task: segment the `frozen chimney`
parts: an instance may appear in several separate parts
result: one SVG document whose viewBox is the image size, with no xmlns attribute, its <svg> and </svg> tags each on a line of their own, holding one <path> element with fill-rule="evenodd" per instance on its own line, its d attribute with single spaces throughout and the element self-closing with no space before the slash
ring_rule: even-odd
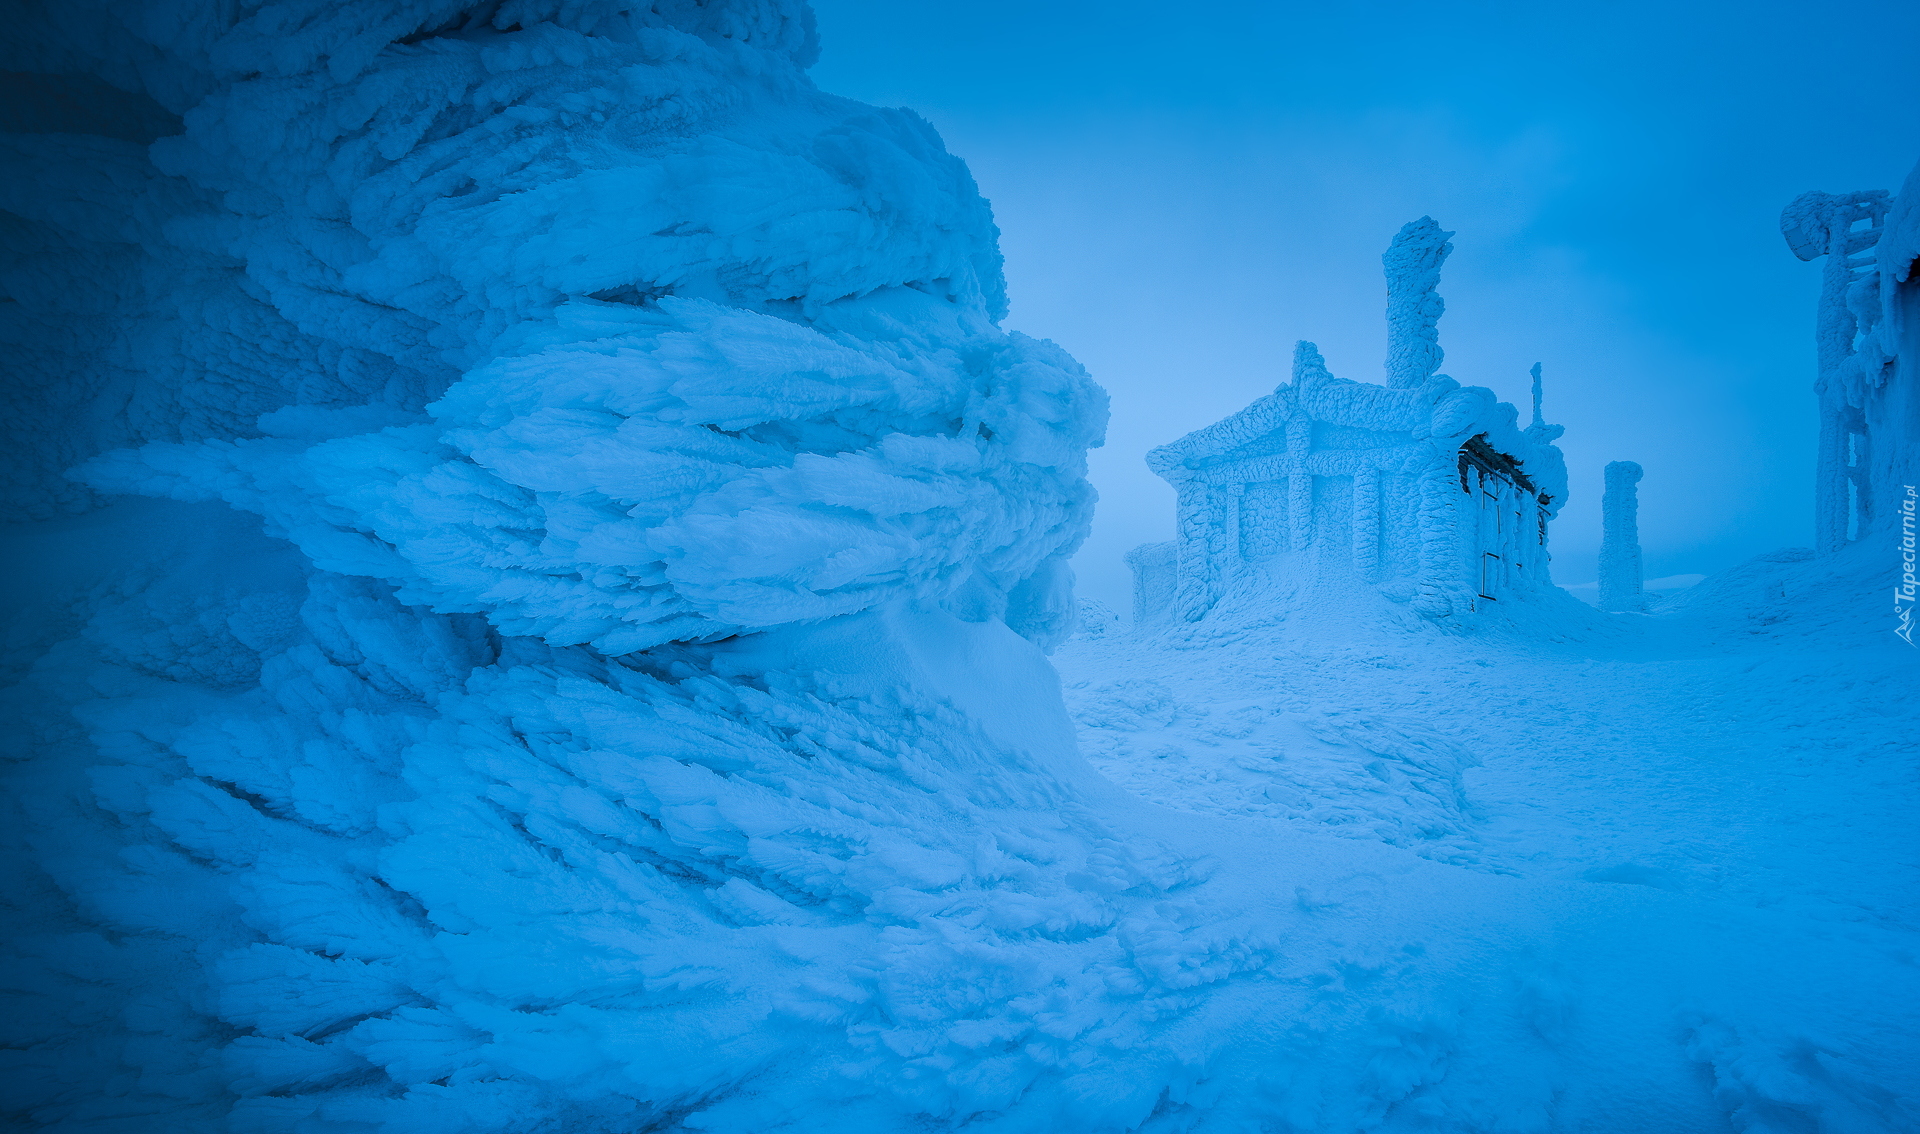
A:
<svg viewBox="0 0 1920 1134">
<path fill-rule="evenodd" d="M 1437 291 L 1442 264 L 1453 249 L 1448 240 L 1454 233 L 1442 230 L 1429 216 L 1404 225 L 1382 257 L 1388 291 L 1388 331 L 1387 386 L 1397 389 L 1415 388 L 1438 370 L 1444 356 L 1438 341 L 1437 324 L 1445 305 Z"/>
</svg>

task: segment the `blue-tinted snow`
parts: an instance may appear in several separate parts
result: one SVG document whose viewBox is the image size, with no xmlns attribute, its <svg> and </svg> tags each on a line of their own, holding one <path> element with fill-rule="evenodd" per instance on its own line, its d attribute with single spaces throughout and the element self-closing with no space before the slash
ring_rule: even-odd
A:
<svg viewBox="0 0 1920 1134">
<path fill-rule="evenodd" d="M 1898 1131 L 1915 1126 L 1909 677 L 1891 639 L 1857 629 L 1880 567 L 1861 555 L 1756 563 L 1623 624 L 1571 603 L 1454 633 L 1383 603 L 1364 634 L 1246 604 L 1205 631 L 1139 635 L 1108 616 L 1047 663 L 1073 609 L 1061 564 L 1090 519 L 1082 456 L 1101 432 L 1102 394 L 1057 348 L 998 331 L 1002 284 L 987 207 L 924 122 L 812 89 L 808 14 L 782 2 L 371 4 L 274 0 L 236 8 L 185 2 L 39 9 L 5 48 L 42 116 L 4 138 L 8 459 L 16 466 L 9 637 L 13 946 L 5 1107 L 26 1128 L 107 1134 L 764 1131 Z"/>
</svg>

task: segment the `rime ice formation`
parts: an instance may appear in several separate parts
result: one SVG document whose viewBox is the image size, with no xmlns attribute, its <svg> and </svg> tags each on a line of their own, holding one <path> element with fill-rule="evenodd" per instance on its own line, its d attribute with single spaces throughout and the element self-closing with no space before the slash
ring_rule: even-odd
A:
<svg viewBox="0 0 1920 1134">
<path fill-rule="evenodd" d="M 1065 566 L 1091 512 L 1083 455 L 1102 430 L 1103 395 L 1059 349 L 997 329 L 1003 288 L 987 205 L 924 121 L 819 93 L 802 74 L 814 51 L 809 12 L 784 2 L 318 5 L 286 0 L 237 8 L 195 3 L 44 9 L 8 43 L 16 117 L 4 193 L 11 426 L 26 517 L 78 516 L 35 531 L 32 553 L 59 562 L 9 641 L 18 716 L 12 850 L 32 864 L 9 895 L 34 927 L 13 967 L 31 996 L 5 1109 L 57 1130 L 628 1130 L 699 1110 L 709 1129 L 772 1129 L 738 1085 L 836 1033 L 829 1063 L 962 1057 L 952 1084 L 861 1104 L 913 1113 L 991 1111 L 1029 1086 L 1028 1056 L 994 1054 L 1026 1025 L 991 1022 L 1008 1000 L 1094 978 L 1172 989 L 1198 952 L 1151 976 L 1070 977 L 1042 955 L 1105 936 L 1121 969 L 1166 950 L 1111 934 L 1209 936 L 1210 982 L 1254 955 L 1211 929 L 1101 913 L 1113 892 L 1182 885 L 1184 860 L 1077 831 L 1088 786 L 1041 654 L 1073 621 Z M 978 1023 L 961 1041 L 914 998 L 931 995 Z M 872 1092 L 829 1070 L 818 1103 Z M 908 969 L 947 968 L 947 994 Z"/>
<path fill-rule="evenodd" d="M 100 459 L 84 479 L 96 489 L 223 501 L 258 512 L 326 569 L 396 582 L 404 602 L 483 615 L 505 631 L 616 652 L 867 608 L 891 598 L 959 599 L 1047 634 L 1065 606 L 1049 581 L 1083 523 L 1089 495 L 1074 470 L 1087 437 L 1076 403 L 1096 396 L 1058 350 L 990 328 L 1002 300 L 988 217 L 965 172 L 914 117 L 835 101 L 806 88 L 792 60 L 811 49 L 799 14 L 689 6 L 686 27 L 589 4 L 568 20 L 501 34 L 419 8 L 406 38 L 362 60 L 343 44 L 377 32 L 330 21 L 283 40 L 288 11 L 272 5 L 220 35 L 217 64 L 195 75 L 187 131 L 139 148 L 88 153 L 85 173 L 50 167 L 73 146 L 45 134 L 21 144 L 77 195 L 109 193 L 84 179 L 145 177 L 158 185 L 120 232 L 84 231 L 150 271 L 190 264 L 185 285 L 152 296 L 161 335 L 204 319 L 224 326 L 176 349 L 179 400 L 210 403 L 229 387 L 248 415 L 120 432 L 169 443 Z"/>
<path fill-rule="evenodd" d="M 1644 472 L 1637 463 L 1615 461 L 1605 467 L 1602 508 L 1603 534 L 1599 555 L 1599 607 L 1604 611 L 1627 612 L 1643 610 L 1645 603 L 1644 580 L 1637 524 L 1637 486 Z"/>
<path fill-rule="evenodd" d="M 1782 215 L 1781 228 L 1793 252 L 1804 261 L 1826 256 L 1816 328 L 1818 372 L 1815 386 L 1820 406 L 1820 444 L 1816 476 L 1815 549 L 1828 556 L 1852 549 L 1870 556 L 1892 553 L 1896 566 L 1891 629 L 1911 646 L 1920 604 L 1920 575 L 1915 572 L 1920 550 L 1920 343 L 1920 166 L 1915 166 L 1897 198 L 1882 190 L 1837 195 L 1810 191 L 1788 205 Z"/>
<path fill-rule="evenodd" d="M 1909 442 L 1920 414 L 1920 395 L 1912 371 L 1917 343 L 1914 265 L 1920 251 L 1915 210 L 1920 208 L 1919 170 L 1895 200 L 1882 190 L 1837 194 L 1810 192 L 1792 201 L 1781 214 L 1781 229 L 1791 249 L 1802 261 L 1826 257 L 1816 328 L 1820 426 L 1816 486 L 1816 549 L 1826 555 L 1889 524 L 1901 487 L 1920 481 L 1920 461 Z"/>
<path fill-rule="evenodd" d="M 1291 380 L 1244 410 L 1149 453 L 1148 465 L 1173 485 L 1178 497 L 1178 538 L 1171 552 L 1152 544 L 1129 555 L 1136 579 L 1136 617 L 1199 621 L 1229 593 L 1316 582 L 1361 583 L 1432 618 L 1471 613 L 1487 603 L 1551 593 L 1546 550 L 1548 523 L 1567 497 L 1564 461 L 1554 442 L 1563 430 L 1540 419 L 1539 368 L 1535 366 L 1535 420 L 1522 430 L 1514 407 L 1435 372 L 1442 358 L 1437 336 L 1439 268 L 1452 246 L 1430 217 L 1405 225 L 1383 258 L 1389 288 L 1387 386 L 1335 379 L 1311 342 L 1297 344 Z"/>
</svg>

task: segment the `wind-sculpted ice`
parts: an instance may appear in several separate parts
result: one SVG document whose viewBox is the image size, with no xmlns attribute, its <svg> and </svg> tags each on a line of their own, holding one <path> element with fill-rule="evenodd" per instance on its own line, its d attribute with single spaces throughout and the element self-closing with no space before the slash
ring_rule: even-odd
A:
<svg viewBox="0 0 1920 1134">
<path fill-rule="evenodd" d="M 774 30 L 768 46 L 700 32 L 719 16 L 693 7 L 686 27 L 594 9 L 518 31 L 504 14 L 424 28 L 350 67 L 315 56 L 341 49 L 314 26 L 258 62 L 265 76 L 220 83 L 188 112 L 186 132 L 154 145 L 155 164 L 203 196 L 153 238 L 246 261 L 248 285 L 331 356 L 365 352 L 427 392 L 456 368 L 467 373 L 419 419 L 417 397 L 389 392 L 362 410 L 296 396 L 247 435 L 113 455 L 84 477 L 106 491 L 222 499 L 265 515 L 324 568 L 394 581 L 407 599 L 445 611 L 483 612 L 505 631 L 614 652 L 855 611 L 893 597 L 943 598 L 955 591 L 1046 636 L 1068 621 L 1053 572 L 1086 525 L 1083 449 L 1099 435 L 1098 393 L 1061 351 L 993 328 L 1001 293 L 991 223 L 964 170 L 917 119 L 818 95 L 792 65 L 800 16 L 753 9 L 728 18 Z M 268 8 L 221 38 L 231 40 L 294 15 Z"/>
<path fill-rule="evenodd" d="M 1051 345 L 1003 334 L 872 343 L 701 300 L 666 298 L 632 314 L 598 303 L 559 324 L 618 333 L 493 362 L 474 371 L 429 408 L 433 421 L 366 432 L 368 412 L 285 409 L 260 420 L 268 438 L 153 446 L 96 461 L 86 475 L 99 486 L 190 500 L 216 498 L 263 515 L 324 570 L 390 580 L 402 600 L 445 612 L 480 612 L 505 632 L 620 654 L 676 640 L 710 640 L 742 630 L 852 613 L 893 599 L 949 599 L 1051 643 L 1068 625 L 1058 565 L 1082 534 L 1091 494 L 1079 479 L 1095 396 L 1074 363 Z M 348 436 L 316 441 L 311 434 L 345 430 Z"/>
<path fill-rule="evenodd" d="M 89 508 L 49 475 L 106 447 L 76 474 L 96 489 L 183 502 L 98 513 L 75 622 L 46 619 L 14 703 L 29 722 L 17 831 L 48 882 L 20 899 L 33 914 L 20 980 L 37 999 L 7 1107 L 55 1130 L 627 1130 L 699 1111 L 712 1129 L 771 1129 L 816 1107 L 959 1116 L 1006 1107 L 1040 1078 L 1083 1074 L 1101 1044 L 1136 1044 L 1144 990 L 1199 987 L 1248 967 L 1258 950 L 1143 901 L 1197 877 L 1182 857 L 1107 833 L 1039 650 L 1072 627 L 1065 565 L 1091 515 L 1083 458 L 1104 424 L 1104 396 L 1061 350 L 997 328 L 1004 306 L 994 227 L 966 171 L 919 118 L 822 95 L 805 78 L 811 16 L 783 3 L 337 7 L 281 2 L 245 10 L 157 5 L 124 34 L 91 41 L 73 29 L 117 25 L 104 8 L 36 32 L 48 119 L 9 142 L 37 174 L 7 187 L 15 265 L 14 346 L 47 395 L 19 394 L 17 452 L 37 456 L 29 515 Z M 1166 1086 L 1100 1072 L 1072 1091 L 1137 1119 Z M 798 1060 L 826 1079 L 758 1104 L 738 1087 Z M 105 121 L 142 106 L 157 140 L 88 135 L 90 106 Z M 279 545 L 218 516 L 219 501 L 260 517 Z M 75 304 L 104 291 L 123 314 L 89 323 Z"/>
</svg>

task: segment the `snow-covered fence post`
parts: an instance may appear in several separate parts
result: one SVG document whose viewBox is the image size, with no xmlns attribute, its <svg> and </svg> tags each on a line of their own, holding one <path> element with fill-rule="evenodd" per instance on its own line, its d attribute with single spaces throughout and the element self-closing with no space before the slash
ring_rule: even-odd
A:
<svg viewBox="0 0 1920 1134">
<path fill-rule="evenodd" d="M 1612 462 L 1606 466 L 1603 502 L 1603 533 L 1599 559 L 1599 606 L 1606 611 L 1638 611 L 1644 608 L 1642 561 L 1637 529 L 1637 484 L 1643 476 L 1643 468 L 1635 462 Z"/>
</svg>

